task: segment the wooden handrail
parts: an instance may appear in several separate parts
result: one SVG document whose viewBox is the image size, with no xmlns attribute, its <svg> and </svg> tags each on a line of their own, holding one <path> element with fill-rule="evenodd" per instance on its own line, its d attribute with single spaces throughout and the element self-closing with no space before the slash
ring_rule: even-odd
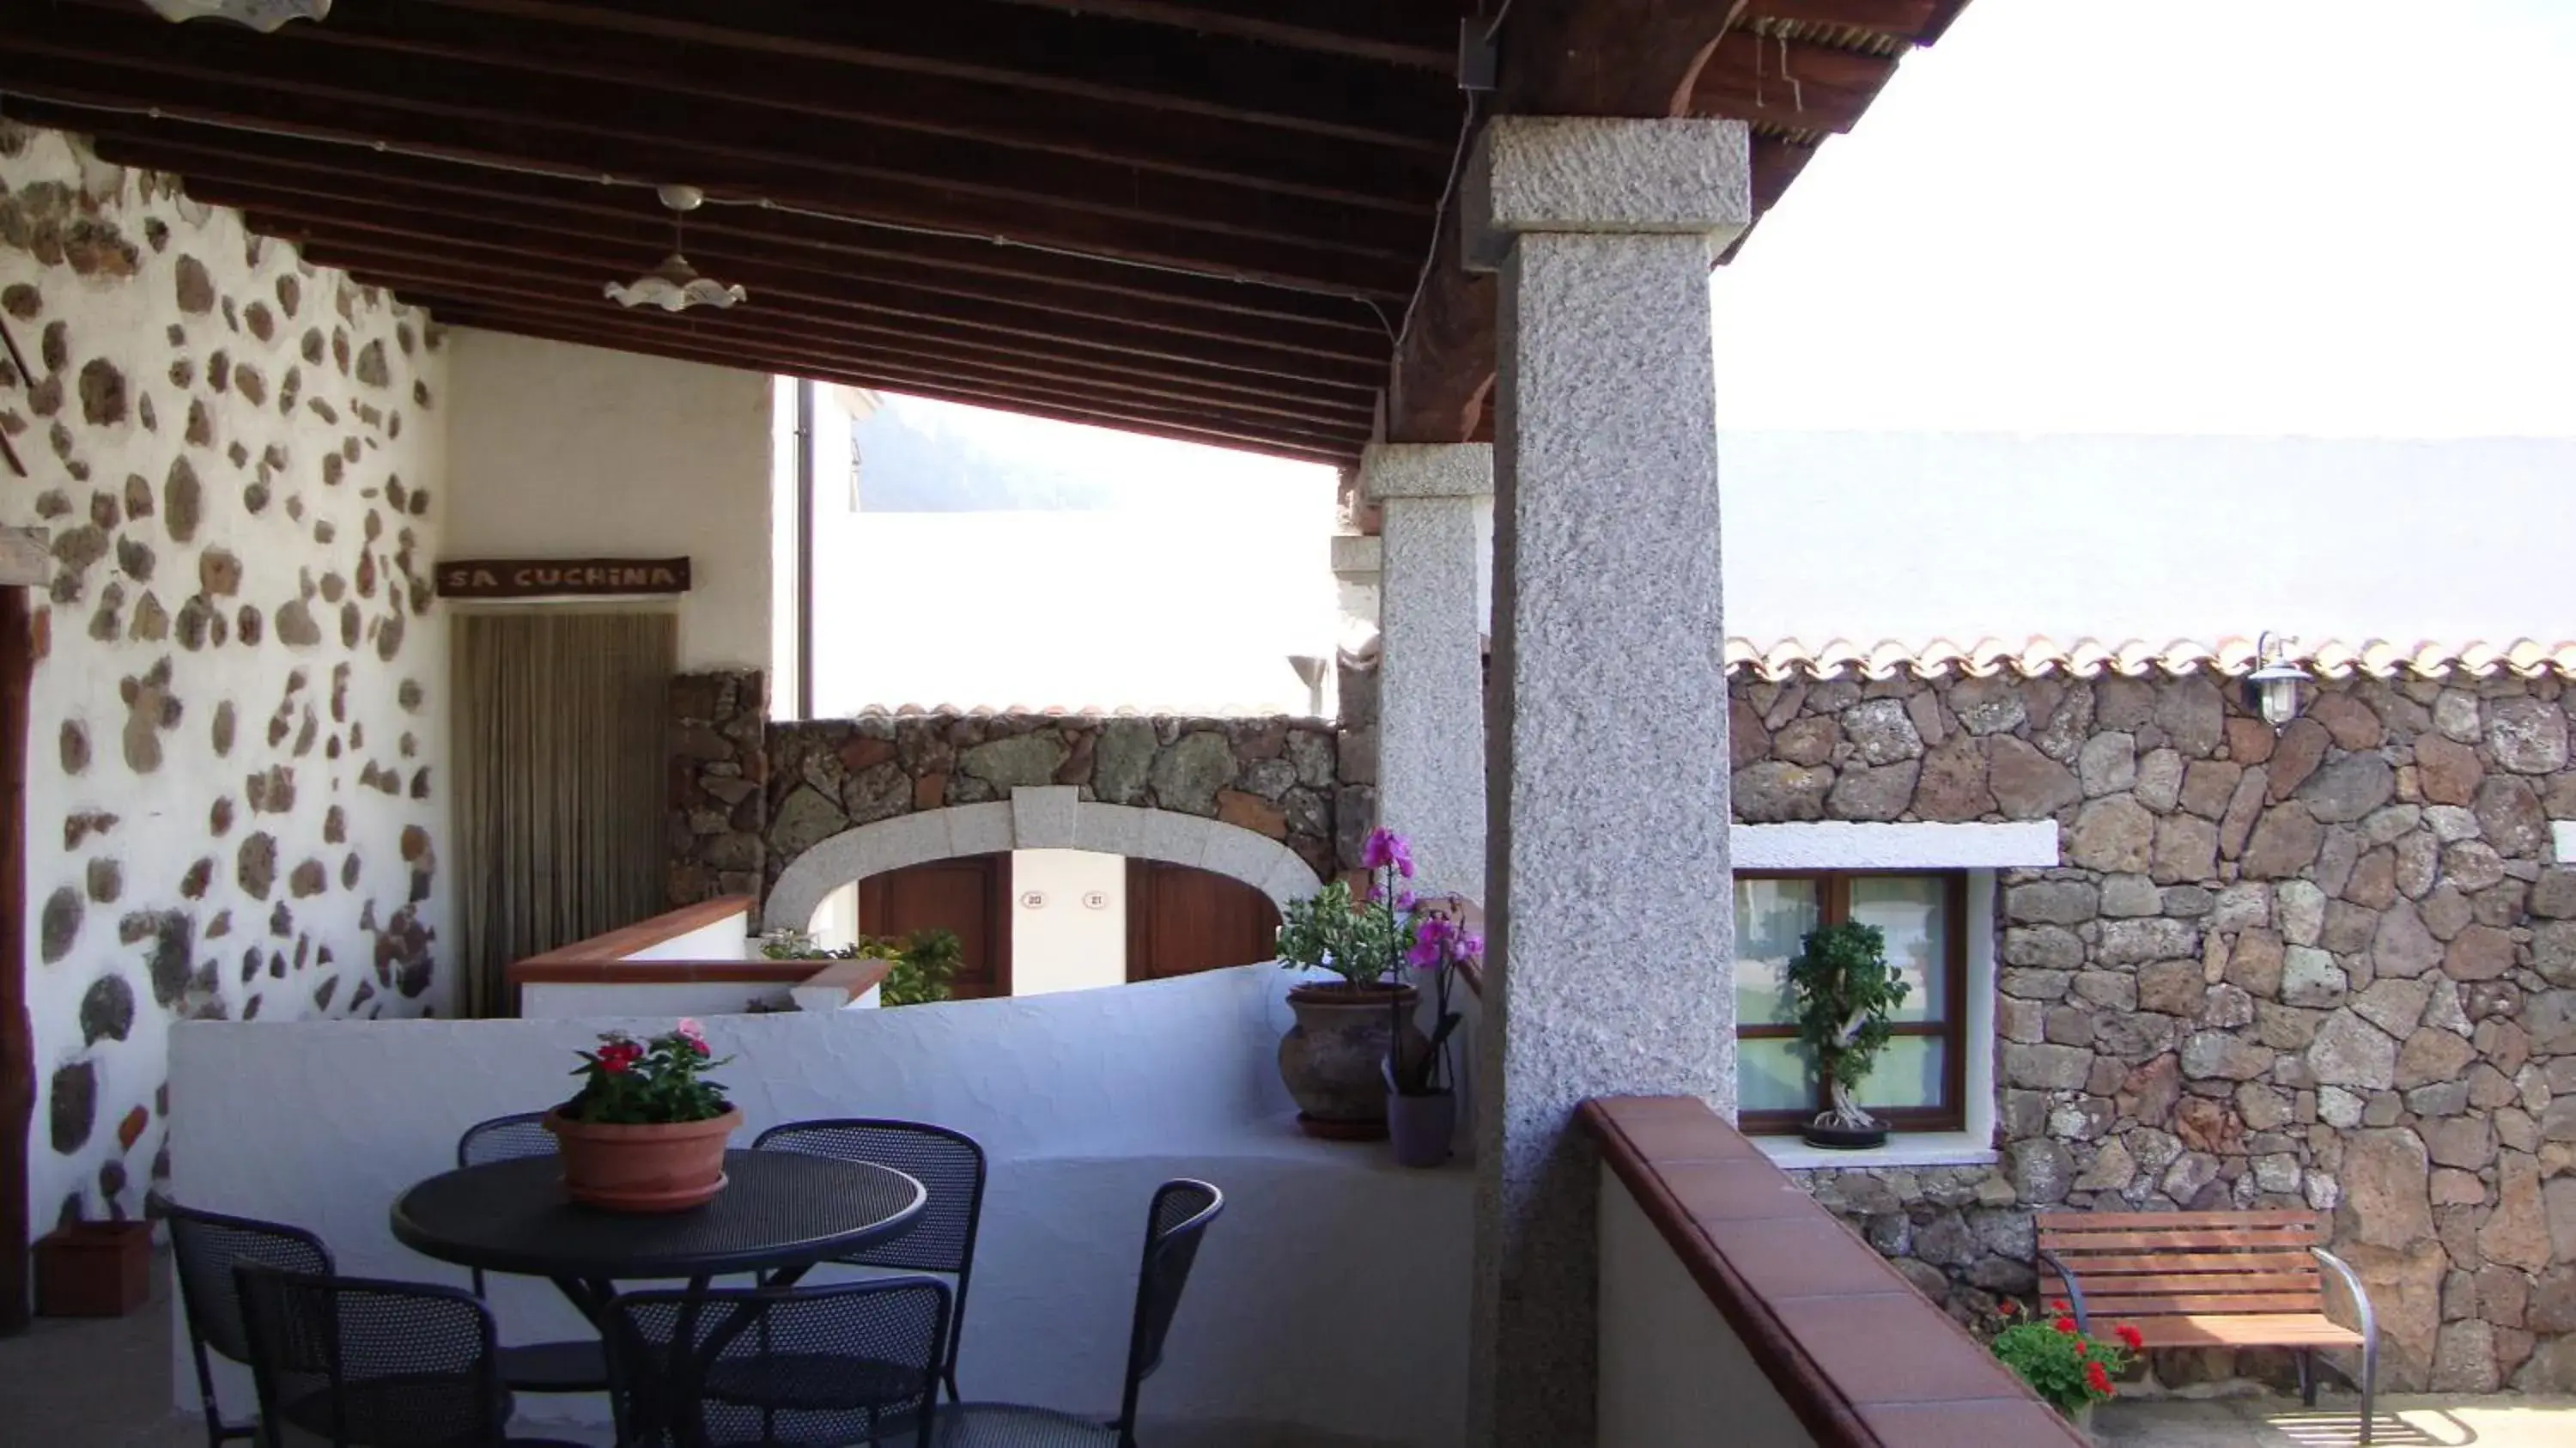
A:
<svg viewBox="0 0 2576 1448">
<path fill-rule="evenodd" d="M 1820 1448 L 1905 1448 L 1922 1437 L 1923 1383 L 1936 1383 L 1942 1440 L 2008 1448 L 2073 1448 L 2084 1441 L 1996 1359 L 1700 1099 L 1677 1097 L 1625 1097 L 1589 1100 L 1579 1113 L 1611 1170 Z M 1865 1303 L 1866 1312 L 1818 1314 L 1816 1303 Z"/>
<path fill-rule="evenodd" d="M 757 904 L 752 896 L 737 894 L 678 908 L 615 930 L 526 958 L 511 967 L 624 960 L 641 951 L 718 923 L 733 915 L 747 915 Z"/>
</svg>

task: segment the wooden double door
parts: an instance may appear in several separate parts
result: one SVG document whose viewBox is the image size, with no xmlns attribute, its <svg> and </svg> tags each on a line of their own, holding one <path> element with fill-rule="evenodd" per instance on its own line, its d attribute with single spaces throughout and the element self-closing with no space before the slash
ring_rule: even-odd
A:
<svg viewBox="0 0 2576 1448">
<path fill-rule="evenodd" d="M 1280 919 L 1275 905 L 1263 893 L 1229 876 L 1165 862 L 1130 859 L 1126 869 L 1127 981 L 1151 980 L 1271 960 Z M 951 984 L 956 999 L 1010 996 L 1013 900 L 1011 855 L 998 853 L 936 861 L 862 879 L 859 904 L 861 929 L 872 935 L 903 935 L 929 927 L 955 932 L 961 943 L 961 964 Z"/>
</svg>

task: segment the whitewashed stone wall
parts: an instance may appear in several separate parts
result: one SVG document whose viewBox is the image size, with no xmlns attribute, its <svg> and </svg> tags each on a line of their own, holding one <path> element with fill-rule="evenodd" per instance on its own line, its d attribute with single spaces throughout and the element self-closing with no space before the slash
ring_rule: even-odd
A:
<svg viewBox="0 0 2576 1448">
<path fill-rule="evenodd" d="M 449 907 L 436 871 L 444 808 L 445 632 L 428 609 L 444 474 L 443 367 L 426 316 L 246 235 L 237 216 L 187 202 L 168 179 L 101 166 L 61 135 L 0 126 L 0 306 L 35 375 L 0 380 L 0 421 L 34 478 L 0 477 L 0 523 L 49 532 L 55 581 L 33 604 L 38 655 L 31 697 L 26 937 L 40 1102 L 31 1144 L 34 1220 L 139 1211 L 146 1186 L 165 1174 L 166 1039 L 172 1019 L 423 1014 L 445 999 L 438 953 Z"/>
</svg>

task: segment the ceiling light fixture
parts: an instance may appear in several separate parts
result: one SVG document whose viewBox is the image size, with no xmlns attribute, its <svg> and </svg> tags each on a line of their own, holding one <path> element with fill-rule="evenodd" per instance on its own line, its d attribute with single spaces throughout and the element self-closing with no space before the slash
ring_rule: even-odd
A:
<svg viewBox="0 0 2576 1448">
<path fill-rule="evenodd" d="M 169 21 L 178 22 L 207 18 L 226 20 L 265 33 L 272 33 L 290 21 L 302 18 L 319 22 L 328 15 L 333 0 L 146 0 L 151 9 Z"/>
<path fill-rule="evenodd" d="M 657 196 L 674 214 L 674 250 L 658 268 L 630 282 L 609 282 L 604 288 L 605 296 L 628 308 L 651 305 L 673 313 L 697 306 L 728 308 L 747 299 L 747 293 L 741 285 L 727 285 L 700 275 L 686 260 L 680 245 L 686 214 L 704 204 L 704 193 L 695 186 L 665 185 L 657 188 Z"/>
</svg>

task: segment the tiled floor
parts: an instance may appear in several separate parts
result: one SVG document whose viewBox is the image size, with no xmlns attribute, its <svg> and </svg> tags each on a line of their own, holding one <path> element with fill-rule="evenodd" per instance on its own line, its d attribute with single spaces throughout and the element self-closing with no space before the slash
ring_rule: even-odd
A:
<svg viewBox="0 0 2576 1448">
<path fill-rule="evenodd" d="M 196 1448 L 204 1442 L 201 1420 L 169 1412 L 171 1314 L 158 1295 L 167 1273 L 155 1271 L 156 1301 L 132 1317 L 110 1321 L 39 1320 L 29 1337 L 0 1341 L 0 1444 L 10 1448 Z M 2347 1393 L 2312 1411 L 2285 1397 L 2130 1401 L 2099 1409 L 2094 1436 L 2106 1448 L 2345 1448 L 2357 1444 L 2355 1399 Z M 2389 1448 L 2566 1448 L 2576 1444 L 2576 1398 L 2445 1399 L 2393 1396 L 2382 1400 L 2374 1443 Z M 1155 1438 L 1185 1448 L 1261 1444 L 1288 1448 L 1287 1441 L 1271 1433 L 1199 1430 Z"/>
<path fill-rule="evenodd" d="M 2356 1396 L 2328 1396 L 2318 1409 L 2305 1409 L 2292 1397 L 2261 1396 L 2212 1400 L 2145 1400 L 2111 1404 L 2097 1410 L 2095 1438 L 2107 1448 L 2347 1448 L 2358 1443 Z M 2375 1415 L 2374 1448 L 2568 1448 L 2576 1443 L 2576 1398 L 2472 1398 L 2382 1397 Z"/>
<path fill-rule="evenodd" d="M 167 1273 L 156 1269 L 154 1302 L 133 1316 L 112 1320 L 37 1319 L 29 1336 L 0 1340 L 0 1401 L 8 1404 L 5 1419 L 0 1419 L 0 1443 L 27 1448 L 204 1448 L 203 1420 L 171 1413 L 170 1311 L 163 1297 Z"/>
<path fill-rule="evenodd" d="M 0 1340 L 0 1448 L 204 1448 L 202 1417 L 171 1413 L 172 1317 L 164 1296 L 168 1279 L 165 1259 L 154 1267 L 154 1302 L 131 1317 L 111 1320 L 38 1319 L 29 1336 Z M 1250 1425 L 1155 1424 L 1147 1414 L 1148 1440 L 1160 1448 L 1389 1448 Z M 606 1446 L 607 1433 L 522 1418 L 517 1431 Z"/>
</svg>

